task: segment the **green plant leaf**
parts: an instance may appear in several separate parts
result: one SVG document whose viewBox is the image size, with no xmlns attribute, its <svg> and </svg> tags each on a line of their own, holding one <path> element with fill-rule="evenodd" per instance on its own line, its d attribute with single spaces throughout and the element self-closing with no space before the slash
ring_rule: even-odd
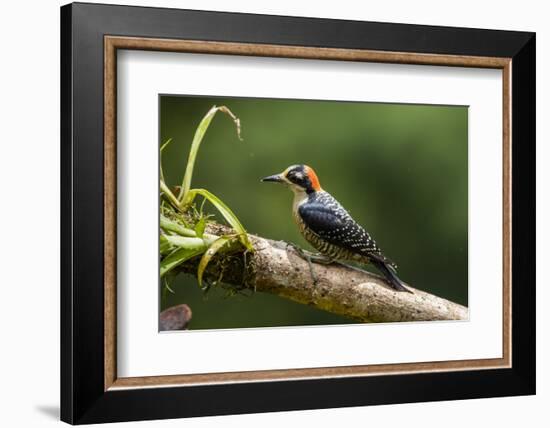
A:
<svg viewBox="0 0 550 428">
<path fill-rule="evenodd" d="M 193 199 L 197 195 L 201 195 L 214 205 L 227 222 L 232 226 L 238 236 L 240 241 L 247 250 L 253 251 L 253 247 L 250 242 L 246 231 L 236 216 L 227 205 L 216 196 L 207 190 L 205 189 L 191 189 L 189 192 Z"/>
<path fill-rule="evenodd" d="M 177 266 L 192 258 L 203 254 L 199 266 L 197 274 L 201 288 L 204 271 L 212 258 L 216 253 L 237 247 L 242 244 L 247 250 L 254 251 L 245 229 L 232 211 L 217 197 L 205 189 L 190 189 L 194 166 L 200 145 L 209 126 L 215 114 L 219 111 L 230 116 L 236 127 L 238 138 L 242 140 L 239 119 L 225 106 L 213 106 L 202 119 L 194 135 L 181 188 L 172 191 L 166 184 L 162 167 L 162 152 L 170 143 L 173 139 L 168 139 L 160 148 L 160 190 L 162 198 L 160 220 L 161 233 L 160 238 L 160 252 L 163 257 L 161 261 L 160 272 L 161 277 L 172 271 Z M 214 205 L 228 223 L 236 231 L 235 235 L 219 237 L 214 235 L 205 233 L 207 216 L 201 217 L 195 226 L 193 230 L 187 227 L 182 214 L 188 210 L 197 195 L 204 197 L 203 204 L 207 200 Z M 182 217 L 180 222 L 171 219 Z"/>
<path fill-rule="evenodd" d="M 206 217 L 204 216 L 202 216 L 195 226 L 194 231 L 195 229 L 196 235 L 200 238 L 202 238 L 203 237 L 206 226 Z"/>
<path fill-rule="evenodd" d="M 175 235 L 163 235 L 165 240 L 172 246 L 177 247 L 188 249 L 197 249 L 205 251 L 208 245 L 203 239 L 196 237 L 186 237 Z"/>
<path fill-rule="evenodd" d="M 161 278 L 166 274 L 179 265 L 188 260 L 203 253 L 205 248 L 203 247 L 201 248 L 181 248 L 177 250 L 168 256 L 161 260 L 160 267 L 160 274 Z"/>
<path fill-rule="evenodd" d="M 165 255 L 169 253 L 171 251 L 172 247 L 170 243 L 166 238 L 166 236 L 161 234 L 160 237 L 159 250 L 161 255 Z"/>
<path fill-rule="evenodd" d="M 165 148 L 171 143 L 173 139 L 171 138 L 169 138 L 169 139 L 164 142 L 166 143 L 163 143 L 160 149 L 161 154 Z"/>
<path fill-rule="evenodd" d="M 202 119 L 196 130 L 191 146 L 184 176 L 179 194 L 177 199 L 185 205 L 188 205 L 193 201 L 188 199 L 188 194 L 190 189 L 194 166 L 200 145 L 207 130 L 213 118 L 218 111 L 220 111 L 230 116 L 234 121 L 237 131 L 238 138 L 242 140 L 240 130 L 240 120 L 225 106 L 213 106 Z"/>
<path fill-rule="evenodd" d="M 180 205 L 178 199 L 173 194 L 163 180 L 160 180 L 160 188 L 161 192 L 164 196 L 175 208 L 179 209 Z"/>
<path fill-rule="evenodd" d="M 235 236 L 222 236 L 212 243 L 203 255 L 199 263 L 197 271 L 197 279 L 200 287 L 202 288 L 202 280 L 204 272 L 208 264 L 214 256 L 219 252 L 226 248 L 227 248 L 228 244 L 235 240 Z"/>
<path fill-rule="evenodd" d="M 159 160 L 160 166 L 160 177 L 163 182 L 165 181 L 162 163 L 162 153 L 165 148 L 171 143 L 172 139 L 173 138 L 169 138 L 160 148 Z"/>
<path fill-rule="evenodd" d="M 172 276 L 170 275 L 166 275 L 168 276 L 164 276 L 163 282 L 164 282 L 165 289 L 166 289 L 173 294 L 175 294 L 174 290 L 171 288 L 169 279 L 167 278 Z"/>
<path fill-rule="evenodd" d="M 189 229 L 178 223 L 169 219 L 165 216 L 161 214 L 160 217 L 160 226 L 163 230 L 173 232 L 183 236 L 196 237 L 197 235 L 195 231 L 191 229 Z"/>
</svg>

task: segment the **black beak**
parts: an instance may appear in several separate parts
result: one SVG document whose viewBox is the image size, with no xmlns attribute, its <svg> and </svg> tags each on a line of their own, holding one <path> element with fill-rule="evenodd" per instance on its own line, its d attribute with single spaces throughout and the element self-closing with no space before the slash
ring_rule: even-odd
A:
<svg viewBox="0 0 550 428">
<path fill-rule="evenodd" d="M 284 182 L 283 178 L 282 178 L 281 174 L 275 174 L 261 179 L 262 182 Z"/>
</svg>

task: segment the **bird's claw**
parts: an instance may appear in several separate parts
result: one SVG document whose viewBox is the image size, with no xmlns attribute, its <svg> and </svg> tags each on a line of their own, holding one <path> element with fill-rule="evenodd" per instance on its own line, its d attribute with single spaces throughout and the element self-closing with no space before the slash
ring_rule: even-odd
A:
<svg viewBox="0 0 550 428">
<path fill-rule="evenodd" d="M 308 263 L 311 278 L 314 286 L 318 285 L 318 279 L 316 275 L 314 270 L 313 263 L 326 264 L 334 263 L 332 262 L 334 261 L 319 253 L 315 254 L 301 248 L 297 245 L 290 242 L 286 242 L 287 248 L 290 247 L 303 259 Z"/>
</svg>

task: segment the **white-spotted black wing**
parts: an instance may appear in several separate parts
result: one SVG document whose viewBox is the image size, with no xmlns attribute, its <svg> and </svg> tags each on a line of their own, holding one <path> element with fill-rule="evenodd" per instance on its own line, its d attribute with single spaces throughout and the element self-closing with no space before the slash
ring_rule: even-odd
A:
<svg viewBox="0 0 550 428">
<path fill-rule="evenodd" d="M 301 218 L 308 229 L 322 239 L 333 245 L 343 248 L 355 254 L 364 255 L 389 265 L 395 268 L 395 264 L 384 256 L 374 240 L 351 216 L 329 193 L 323 192 L 312 196 L 307 202 L 299 206 L 298 211 Z"/>
</svg>

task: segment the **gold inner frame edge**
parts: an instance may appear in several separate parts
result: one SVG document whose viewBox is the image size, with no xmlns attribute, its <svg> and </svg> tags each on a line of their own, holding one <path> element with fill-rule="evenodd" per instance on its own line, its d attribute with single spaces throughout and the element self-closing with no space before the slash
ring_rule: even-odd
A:
<svg viewBox="0 0 550 428">
<path fill-rule="evenodd" d="M 105 36 L 104 41 L 104 390 L 231 383 L 367 376 L 469 370 L 511 368 L 511 273 L 511 215 L 512 211 L 511 200 L 512 169 L 511 164 L 511 102 L 512 62 L 511 58 L 397 52 L 281 45 L 165 39 L 133 37 Z M 502 69 L 503 87 L 503 283 L 503 347 L 502 358 L 447 361 L 292 369 L 138 377 L 118 378 L 116 364 L 116 136 L 116 86 L 117 82 L 116 65 L 116 54 L 118 49 L 271 57 L 309 59 L 466 67 Z"/>
</svg>

